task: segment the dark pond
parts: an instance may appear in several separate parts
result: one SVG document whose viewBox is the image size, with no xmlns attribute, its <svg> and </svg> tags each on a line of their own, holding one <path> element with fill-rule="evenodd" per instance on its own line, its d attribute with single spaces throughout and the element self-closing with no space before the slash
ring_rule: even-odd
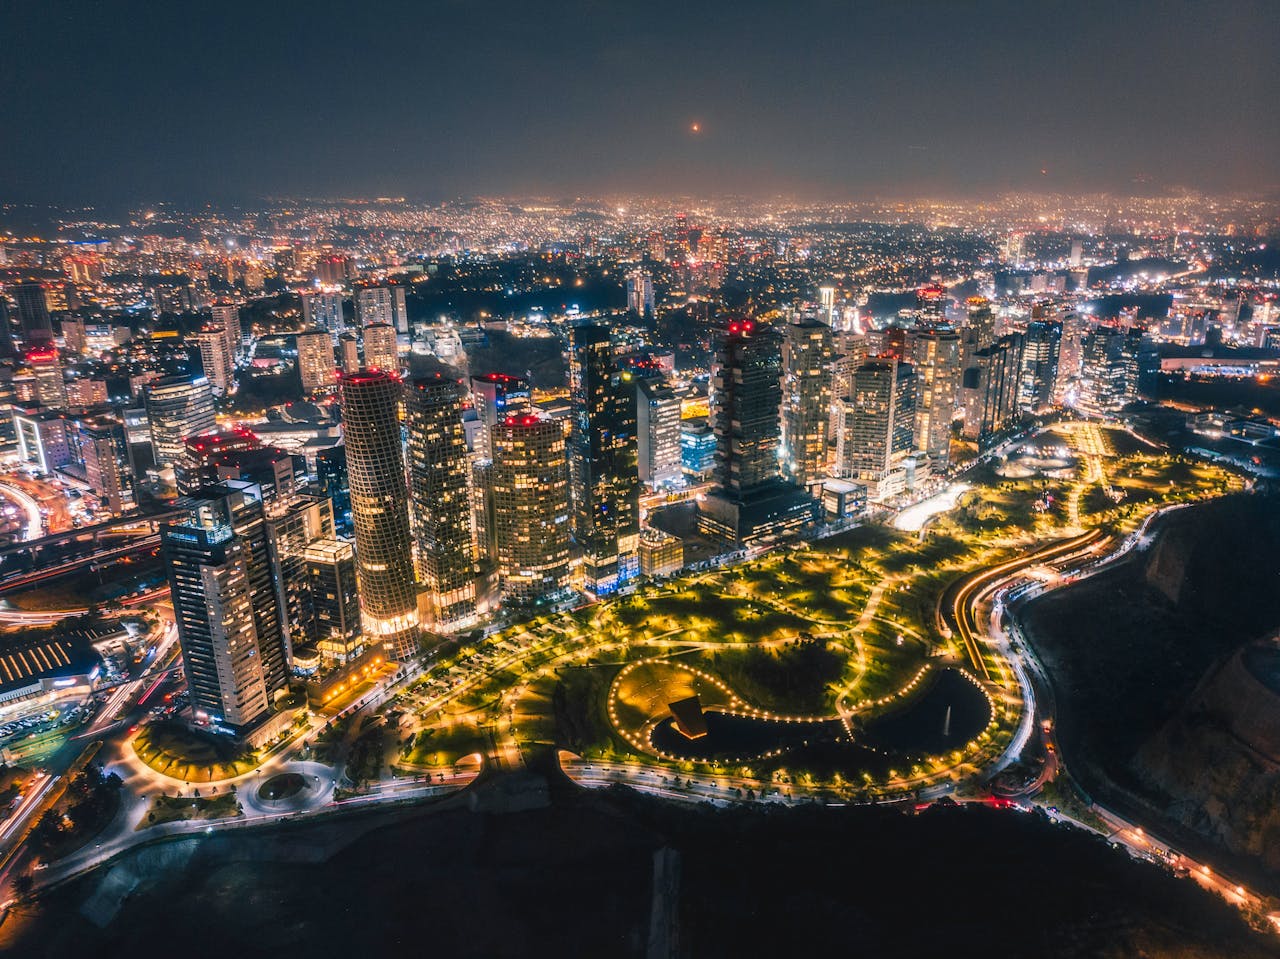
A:
<svg viewBox="0 0 1280 959">
<path fill-rule="evenodd" d="M 668 719 L 653 729 L 652 742 L 661 750 L 683 758 L 709 760 L 751 759 L 780 749 L 790 752 L 825 744 L 842 743 L 861 753 L 863 744 L 890 753 L 917 755 L 946 752 L 960 747 L 979 734 L 990 719 L 990 707 L 984 694 L 958 670 L 946 669 L 936 671 L 930 687 L 907 707 L 867 724 L 856 745 L 847 741 L 843 725 L 838 721 L 792 723 L 706 711 L 707 735 L 694 740 L 686 737 L 675 728 L 674 719 Z"/>
</svg>

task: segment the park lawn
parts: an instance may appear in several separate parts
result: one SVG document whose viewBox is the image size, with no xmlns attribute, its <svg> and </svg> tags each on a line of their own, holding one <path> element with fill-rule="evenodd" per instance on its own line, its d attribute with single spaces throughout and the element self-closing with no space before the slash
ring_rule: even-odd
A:
<svg viewBox="0 0 1280 959">
<path fill-rule="evenodd" d="M 790 642 L 780 647 L 703 650 L 696 665 L 720 679 L 750 705 L 774 712 L 793 715 L 829 715 L 834 713 L 836 689 L 846 670 L 849 655 L 843 648 L 819 640 Z"/>
<path fill-rule="evenodd" d="M 240 748 L 229 738 L 189 729 L 177 722 L 159 722 L 145 726 L 132 741 L 135 753 L 150 768 L 172 778 L 188 782 L 212 782 L 239 777 L 253 770 L 257 764 L 255 755 Z"/>
<path fill-rule="evenodd" d="M 486 747 L 486 737 L 477 725 L 467 722 L 459 722 L 448 725 L 425 729 L 417 734 L 408 753 L 402 754 L 396 765 L 419 767 L 436 767 L 453 766 L 464 757 L 478 752 L 483 754 Z"/>
<path fill-rule="evenodd" d="M 140 830 L 170 822 L 193 821 L 209 821 L 243 816 L 243 811 L 234 792 L 228 791 L 218 795 L 203 797 L 171 797 L 163 795 L 152 797 L 149 811 L 135 829 Z"/>
<path fill-rule="evenodd" d="M 698 659 L 683 658 L 677 661 L 666 660 L 642 663 L 619 676 L 611 687 L 614 691 L 618 724 L 625 729 L 636 732 L 649 720 L 670 715 L 669 704 L 697 695 L 704 708 L 734 705 L 733 697 L 705 678 L 682 666 L 686 663 L 714 675 L 721 676 L 717 670 L 709 666 L 709 660 L 705 651 Z"/>
</svg>

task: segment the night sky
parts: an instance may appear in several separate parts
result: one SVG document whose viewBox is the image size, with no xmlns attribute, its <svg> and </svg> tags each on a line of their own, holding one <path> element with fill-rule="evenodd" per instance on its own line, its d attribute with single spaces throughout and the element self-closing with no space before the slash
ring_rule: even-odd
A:
<svg viewBox="0 0 1280 959">
<path fill-rule="evenodd" d="M 1160 191 L 1183 185 L 1211 190 L 1272 188 L 1280 183 L 1280 4 L 1273 0 L 971 0 L 877 2 L 506 0 L 364 0 L 360 2 L 99 2 L 0 0 L 0 200 L 113 203 L 140 200 L 233 200 L 268 195 L 352 196 L 388 194 L 433 198 L 482 193 L 780 194 L 835 198 L 921 194 L 971 196 L 1010 189 Z"/>
</svg>

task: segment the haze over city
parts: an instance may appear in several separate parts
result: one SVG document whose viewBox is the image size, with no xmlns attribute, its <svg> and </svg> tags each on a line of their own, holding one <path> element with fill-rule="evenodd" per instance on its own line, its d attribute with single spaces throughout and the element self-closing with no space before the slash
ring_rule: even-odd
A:
<svg viewBox="0 0 1280 959">
<path fill-rule="evenodd" d="M 0 180 L 9 199 L 105 204 L 166 200 L 242 200 L 262 196 L 404 196 L 434 199 L 473 194 L 791 194 L 812 198 L 991 194 L 1013 189 L 1063 191 L 1263 190 L 1280 185 L 1280 134 L 1273 120 L 1280 84 L 1268 53 L 1280 40 L 1280 24 L 1268 0 L 1140 2 L 813 2 L 605 3 L 580 0 L 544 5 L 511 2 L 231 3 L 197 6 L 74 2 L 6 5 L 0 11 L 0 123 L 15 139 L 0 159 Z"/>
</svg>

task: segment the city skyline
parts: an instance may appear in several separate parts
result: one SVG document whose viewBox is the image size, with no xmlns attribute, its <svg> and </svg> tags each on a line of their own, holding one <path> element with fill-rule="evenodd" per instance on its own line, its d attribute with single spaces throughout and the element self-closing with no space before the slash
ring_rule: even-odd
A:
<svg viewBox="0 0 1280 959">
<path fill-rule="evenodd" d="M 0 952 L 53 959 L 177 950 L 182 956 L 381 955 L 694 957 L 979 955 L 1265 959 L 1280 948 L 1280 166 L 1280 0 L 704 0 L 701 4 L 487 0 L 171 4 L 71 0 L 0 7 Z"/>
</svg>

